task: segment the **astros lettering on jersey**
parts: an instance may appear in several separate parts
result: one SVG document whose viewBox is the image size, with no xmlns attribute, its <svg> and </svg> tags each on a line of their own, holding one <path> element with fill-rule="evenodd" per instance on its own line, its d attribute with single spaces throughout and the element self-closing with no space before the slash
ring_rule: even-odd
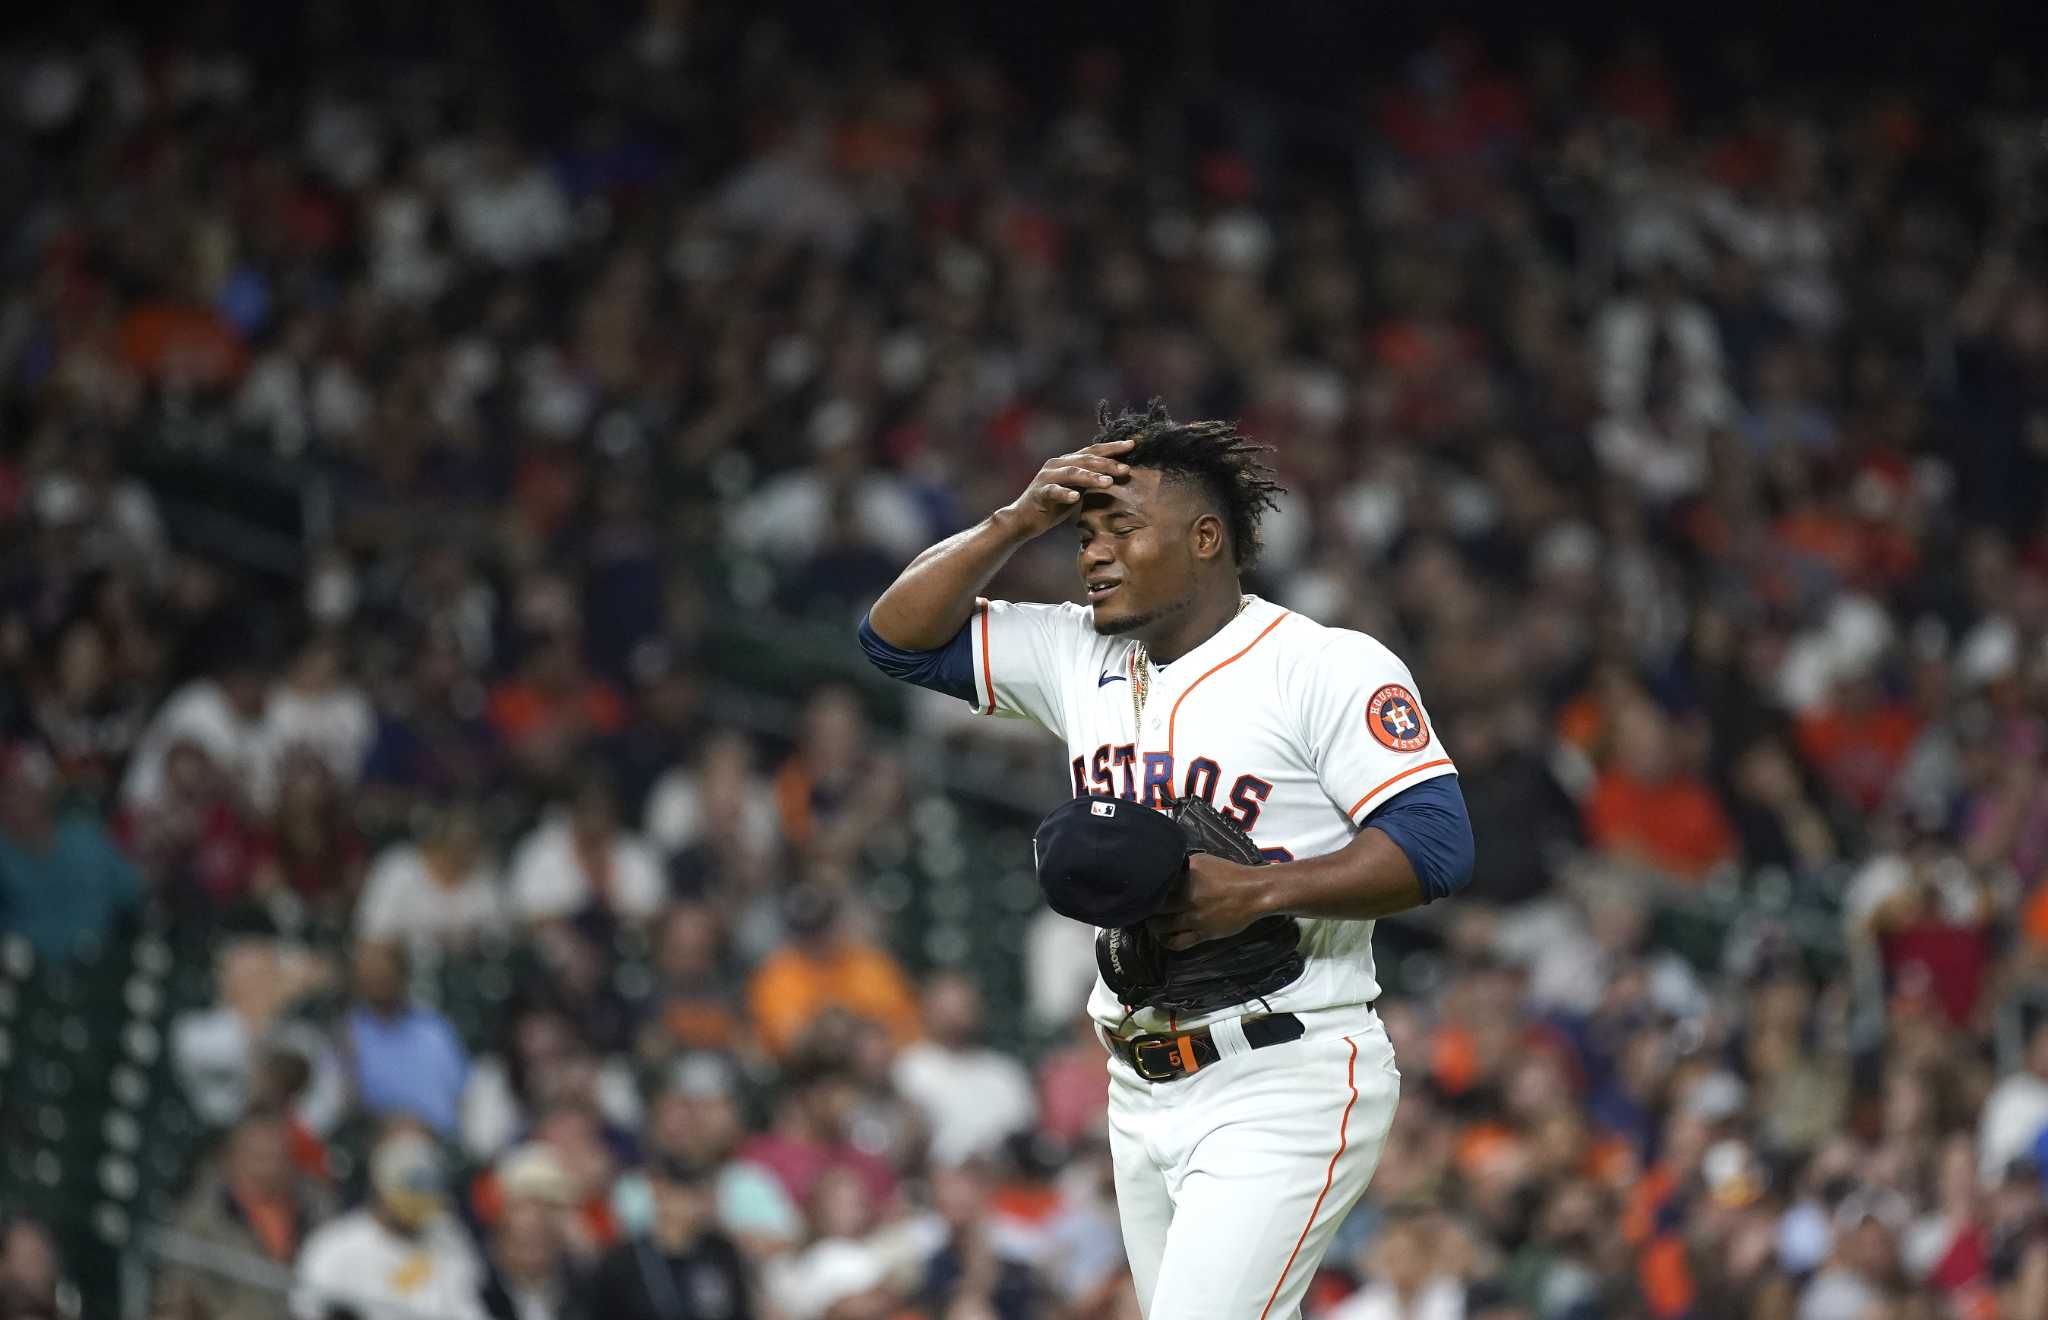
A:
<svg viewBox="0 0 2048 1320">
<path fill-rule="evenodd" d="M 1435 736 L 1407 667 L 1387 647 L 1361 632 L 1328 627 L 1252 595 L 1233 621 L 1168 666 L 1151 665 L 1142 715 L 1133 706 L 1140 645 L 1129 637 L 1098 635 L 1088 607 L 979 600 L 969 624 L 978 712 L 1032 719 L 1066 742 L 1073 793 L 1105 793 L 1159 808 L 1171 797 L 1204 797 L 1249 834 L 1270 861 L 1306 858 L 1342 849 L 1376 808 L 1405 789 L 1456 770 Z M 1303 1012 L 1370 1003 L 1378 994 L 1371 949 L 1374 922 L 1303 919 L 1301 945 L 1306 970 L 1294 983 L 1258 1003 L 1261 1012 Z M 1110 1029 L 1168 1030 L 1168 1019 L 1153 1010 L 1126 1011 L 1099 977 L 1088 1006 L 1092 1018 Z M 1241 1004 L 1170 1025 L 1183 1031 L 1248 1012 Z"/>
</svg>

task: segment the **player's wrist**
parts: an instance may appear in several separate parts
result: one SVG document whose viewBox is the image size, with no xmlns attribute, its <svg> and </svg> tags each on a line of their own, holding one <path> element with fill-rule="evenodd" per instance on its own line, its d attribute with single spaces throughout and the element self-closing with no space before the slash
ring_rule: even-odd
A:
<svg viewBox="0 0 2048 1320">
<path fill-rule="evenodd" d="M 1002 542 L 1012 547 L 1020 546 L 1034 539 L 1048 528 L 1029 511 L 1013 504 L 1001 507 L 992 513 L 986 521 Z"/>
<path fill-rule="evenodd" d="M 1287 863 L 1270 863 L 1262 866 L 1244 867 L 1248 906 L 1256 920 L 1271 916 L 1293 915 L 1289 909 L 1289 891 L 1284 873 Z"/>
</svg>

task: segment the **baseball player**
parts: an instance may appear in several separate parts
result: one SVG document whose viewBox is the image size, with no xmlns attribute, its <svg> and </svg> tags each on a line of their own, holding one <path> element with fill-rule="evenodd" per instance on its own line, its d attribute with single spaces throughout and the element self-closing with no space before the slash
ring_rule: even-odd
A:
<svg viewBox="0 0 2048 1320">
<path fill-rule="evenodd" d="M 1094 443 L 1048 461 L 1016 501 L 920 554 L 875 604 L 861 627 L 861 646 L 884 673 L 971 701 L 980 713 L 1032 719 L 1066 742 L 1076 806 L 1107 828 L 1124 802 L 1170 812 L 1198 800 L 1251 841 L 1244 861 L 1212 849 L 1189 855 L 1171 896 L 1137 924 L 1098 932 L 1099 979 L 1088 1006 L 1108 1055 L 1110 1132 L 1120 1219 L 1138 1297 L 1148 1320 L 1284 1320 L 1297 1308 L 1336 1229 L 1368 1185 L 1392 1120 L 1400 1082 L 1390 1042 L 1374 1011 L 1373 921 L 1456 892 L 1470 876 L 1473 840 L 1453 767 L 1403 662 L 1371 636 L 1326 626 L 1242 591 L 1240 574 L 1258 552 L 1260 518 L 1281 491 L 1256 446 L 1225 421 L 1174 422 L 1156 400 L 1145 412 L 1103 413 Z M 1074 532 L 1086 605 L 991 602 L 979 594 L 1019 546 L 1065 525 Z"/>
</svg>

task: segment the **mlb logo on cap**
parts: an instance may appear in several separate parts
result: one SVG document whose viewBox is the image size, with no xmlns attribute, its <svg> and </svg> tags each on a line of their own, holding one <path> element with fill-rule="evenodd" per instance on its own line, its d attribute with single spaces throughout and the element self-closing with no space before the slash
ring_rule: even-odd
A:
<svg viewBox="0 0 2048 1320">
<path fill-rule="evenodd" d="M 1116 803 L 1097 801 L 1091 803 L 1091 814 L 1097 817 L 1113 817 L 1116 813 Z"/>
</svg>

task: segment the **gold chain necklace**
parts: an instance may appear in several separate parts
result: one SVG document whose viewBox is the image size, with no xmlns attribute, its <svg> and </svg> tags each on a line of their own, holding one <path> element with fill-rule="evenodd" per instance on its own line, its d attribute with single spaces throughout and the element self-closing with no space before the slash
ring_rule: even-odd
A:
<svg viewBox="0 0 2048 1320">
<path fill-rule="evenodd" d="M 1145 645 L 1138 641 L 1135 645 L 1134 676 L 1131 686 L 1134 715 L 1134 726 L 1142 725 L 1142 712 L 1149 693 L 1150 677 L 1149 657 Z M 1233 614 L 1233 620 L 1244 612 L 1251 600 L 1250 595 L 1242 595 L 1237 612 Z"/>
</svg>

